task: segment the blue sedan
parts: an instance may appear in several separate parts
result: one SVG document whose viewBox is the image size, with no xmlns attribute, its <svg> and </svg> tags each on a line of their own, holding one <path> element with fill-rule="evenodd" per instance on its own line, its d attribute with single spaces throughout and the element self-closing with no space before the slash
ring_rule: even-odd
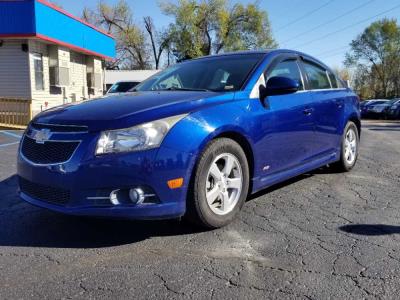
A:
<svg viewBox="0 0 400 300">
<path fill-rule="evenodd" d="M 36 116 L 29 125 L 21 142 L 18 159 L 18 172 L 21 198 L 32 204 L 66 214 L 141 219 L 175 218 L 183 216 L 196 223 L 209 228 L 217 228 L 228 224 L 236 217 L 249 195 L 285 180 L 328 164 L 343 171 L 351 171 L 357 160 L 361 127 L 358 97 L 326 65 L 306 54 L 288 50 L 274 50 L 255 52 L 243 52 L 206 57 L 177 64 L 159 73 L 138 85 L 132 93 L 53 108 Z"/>
</svg>

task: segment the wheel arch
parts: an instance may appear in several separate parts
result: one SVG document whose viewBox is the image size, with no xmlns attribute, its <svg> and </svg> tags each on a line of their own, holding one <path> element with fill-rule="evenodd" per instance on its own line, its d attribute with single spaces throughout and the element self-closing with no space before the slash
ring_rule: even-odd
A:
<svg viewBox="0 0 400 300">
<path fill-rule="evenodd" d="M 250 187 L 249 189 L 251 192 L 252 188 L 251 183 L 254 176 L 254 166 L 255 164 L 254 159 L 254 155 L 252 147 L 250 143 L 246 137 L 240 133 L 236 131 L 225 131 L 213 137 L 212 141 L 213 140 L 220 138 L 227 138 L 231 139 L 237 143 L 238 143 L 245 153 L 249 167 L 250 181 Z"/>
<path fill-rule="evenodd" d="M 361 131 L 362 127 L 361 122 L 358 116 L 354 115 L 351 115 L 348 119 L 345 125 L 346 127 L 346 124 L 350 121 L 354 123 L 357 127 L 359 136 L 361 136 Z"/>
<path fill-rule="evenodd" d="M 205 139 L 203 141 L 200 148 L 199 153 L 202 153 L 206 148 L 209 143 L 217 139 L 222 138 L 227 138 L 232 140 L 239 144 L 242 149 L 246 155 L 249 168 L 249 193 L 251 193 L 253 187 L 252 185 L 254 176 L 255 168 L 255 161 L 253 148 L 249 139 L 245 134 L 240 131 L 230 127 L 228 128 L 221 128 L 216 130 L 212 133 Z M 197 157 L 196 160 L 191 171 L 190 178 L 190 182 L 189 186 L 192 187 L 193 181 L 197 169 L 198 161 Z"/>
</svg>

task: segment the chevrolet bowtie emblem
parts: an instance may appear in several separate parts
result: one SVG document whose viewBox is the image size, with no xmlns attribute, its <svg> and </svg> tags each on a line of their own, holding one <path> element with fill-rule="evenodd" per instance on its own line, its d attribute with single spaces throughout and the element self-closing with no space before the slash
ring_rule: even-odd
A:
<svg viewBox="0 0 400 300">
<path fill-rule="evenodd" d="M 32 138 L 37 142 L 35 143 L 43 144 L 44 142 L 49 140 L 52 134 L 50 130 L 48 129 L 41 129 L 40 131 L 36 131 L 32 132 Z"/>
</svg>

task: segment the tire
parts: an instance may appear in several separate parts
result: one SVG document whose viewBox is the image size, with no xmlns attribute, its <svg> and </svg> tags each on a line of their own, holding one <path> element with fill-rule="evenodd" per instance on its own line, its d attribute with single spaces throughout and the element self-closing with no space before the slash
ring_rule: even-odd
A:
<svg viewBox="0 0 400 300">
<path fill-rule="evenodd" d="M 359 141 L 360 141 L 358 128 L 357 127 L 354 122 L 349 121 L 346 126 L 342 137 L 341 146 L 341 152 L 340 159 L 336 164 L 335 162 L 334 166 L 337 171 L 345 172 L 348 172 L 353 169 L 356 163 L 358 158 L 359 148 Z M 351 130 L 354 134 L 355 148 L 354 154 L 353 152 L 354 157 L 350 160 L 349 157 L 348 152 L 346 152 L 346 140 Z"/>
<path fill-rule="evenodd" d="M 239 144 L 232 140 L 227 138 L 219 138 L 210 142 L 199 157 L 192 178 L 188 195 L 187 204 L 187 212 L 185 217 L 189 222 L 194 223 L 203 227 L 213 229 L 222 227 L 232 222 L 239 212 L 246 200 L 249 188 L 249 165 L 245 153 Z M 241 176 L 241 184 L 239 184 L 239 177 Z M 228 170 L 231 169 L 230 173 L 226 175 Z M 209 199 L 214 199 L 215 195 L 217 195 L 214 201 Z M 215 167 L 219 168 L 216 171 Z"/>
</svg>

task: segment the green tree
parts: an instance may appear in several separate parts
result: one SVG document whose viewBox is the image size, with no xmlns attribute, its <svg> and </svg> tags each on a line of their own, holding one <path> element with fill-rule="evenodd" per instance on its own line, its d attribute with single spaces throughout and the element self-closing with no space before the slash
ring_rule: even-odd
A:
<svg viewBox="0 0 400 300">
<path fill-rule="evenodd" d="M 230 5 L 227 0 L 179 0 L 178 3 L 169 2 L 163 2 L 159 5 L 165 14 L 174 18 L 174 22 L 170 26 L 170 33 L 171 41 L 178 59 L 186 59 L 200 56 L 229 51 L 244 50 L 248 50 L 260 48 L 273 48 L 277 45 L 272 36 L 271 29 L 267 13 L 261 10 L 255 2 L 247 5 L 239 4 Z"/>
<path fill-rule="evenodd" d="M 355 88 L 360 91 L 363 90 L 365 94 L 374 94 L 375 98 L 381 97 L 385 98 L 399 96 L 400 68 L 400 28 L 395 20 L 384 19 L 373 23 L 369 26 L 354 40 L 350 44 L 351 48 L 350 52 L 346 54 L 346 58 L 345 65 L 356 68 L 355 75 Z M 366 92 L 367 88 L 371 91 Z"/>
</svg>

